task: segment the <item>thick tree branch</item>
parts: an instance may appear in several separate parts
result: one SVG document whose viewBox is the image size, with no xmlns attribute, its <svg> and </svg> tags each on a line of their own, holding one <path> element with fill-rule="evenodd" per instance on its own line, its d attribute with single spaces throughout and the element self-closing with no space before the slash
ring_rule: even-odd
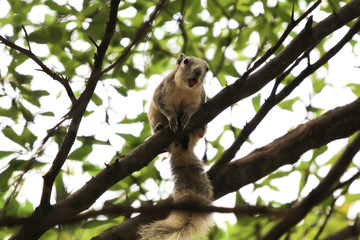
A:
<svg viewBox="0 0 360 240">
<path fill-rule="evenodd" d="M 296 162 L 302 154 L 311 149 L 317 148 L 334 140 L 350 136 L 360 129 L 358 122 L 360 119 L 360 98 L 352 103 L 335 109 L 330 111 L 318 118 L 298 127 L 292 131 L 269 144 L 252 152 L 245 157 L 230 163 L 225 167 L 221 173 L 213 174 L 209 175 L 214 186 L 215 192 L 215 200 L 226 194 L 237 190 L 241 187 L 254 182 L 267 175 L 284 165 L 288 164 L 292 164 Z"/>
<path fill-rule="evenodd" d="M 272 108 L 290 94 L 303 80 L 322 66 L 330 59 L 340 51 L 345 44 L 349 42 L 352 38 L 360 29 L 360 19 L 356 23 L 340 41 L 331 49 L 327 52 L 315 63 L 311 65 L 309 64 L 305 70 L 290 83 L 281 90 L 279 94 L 275 95 L 274 90 L 271 95 L 260 109 L 253 119 L 247 124 L 231 146 L 226 150 L 218 160 L 212 167 L 209 172 L 210 175 L 220 171 L 223 166 L 233 159 L 236 153 L 247 139 L 252 132 Z M 303 57 L 307 57 L 311 49 L 309 49 L 304 55 L 295 62 L 295 64 L 277 78 L 277 83 L 287 76 L 291 71 L 300 61 Z"/>
<path fill-rule="evenodd" d="M 61 76 L 57 74 L 48 68 L 31 50 L 29 42 L 28 41 L 29 49 L 30 50 L 21 47 L 3 37 L 4 36 L 0 36 L 0 41 L 7 46 L 18 51 L 19 52 L 27 56 L 40 66 L 42 71 L 49 75 L 52 78 L 60 83 L 65 89 L 73 105 L 76 101 L 76 98 L 69 84 L 69 79 L 63 76 Z M 26 35 L 26 39 L 28 42 L 27 33 Z"/>
<path fill-rule="evenodd" d="M 337 183 L 351 162 L 354 156 L 360 149 L 360 133 L 355 138 L 347 147 L 336 163 L 333 166 L 330 171 L 327 175 L 319 184 L 316 188 L 312 190 L 308 196 L 300 202 L 291 208 L 290 213 L 273 226 L 262 238 L 264 240 L 279 239 L 281 236 L 283 234 L 296 224 L 301 221 L 314 206 L 318 204 L 322 201 L 328 196 L 332 193 L 333 186 Z"/>
</svg>

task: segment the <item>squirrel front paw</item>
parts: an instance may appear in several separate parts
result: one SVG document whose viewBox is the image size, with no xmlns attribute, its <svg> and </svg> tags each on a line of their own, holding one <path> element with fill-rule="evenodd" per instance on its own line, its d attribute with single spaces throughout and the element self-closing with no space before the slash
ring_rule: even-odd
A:
<svg viewBox="0 0 360 240">
<path fill-rule="evenodd" d="M 176 117 L 174 117 L 169 120 L 169 125 L 170 129 L 174 132 L 176 132 L 178 128 L 178 122 Z"/>
<path fill-rule="evenodd" d="M 189 123 L 191 118 L 191 115 L 187 113 L 183 113 L 180 119 L 180 123 L 183 130 Z"/>
</svg>

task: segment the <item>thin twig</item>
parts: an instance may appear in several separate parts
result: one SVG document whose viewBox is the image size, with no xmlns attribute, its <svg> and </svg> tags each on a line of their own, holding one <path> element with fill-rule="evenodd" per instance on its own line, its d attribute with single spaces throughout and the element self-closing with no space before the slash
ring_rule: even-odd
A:
<svg viewBox="0 0 360 240">
<path fill-rule="evenodd" d="M 335 203 L 338 198 L 334 198 L 331 203 L 330 205 L 330 209 L 326 215 L 324 222 L 323 222 L 318 231 L 316 235 L 313 239 L 314 240 L 318 240 L 318 239 L 325 228 L 326 224 L 327 226 L 328 221 L 330 218 L 334 210 L 335 204 Z"/>
<path fill-rule="evenodd" d="M 182 1 L 181 12 L 181 17 L 178 19 L 179 27 L 181 30 L 184 42 L 182 48 L 182 53 L 186 54 L 188 38 L 185 27 L 184 26 L 184 20 L 186 11 L 185 10 L 186 0 L 184 0 Z"/>
<path fill-rule="evenodd" d="M 131 49 L 141 40 L 143 40 L 144 36 L 151 30 L 151 27 L 155 19 L 158 15 L 167 2 L 169 0 L 160 0 L 151 14 L 148 20 L 143 24 L 141 28 L 140 27 L 132 40 L 119 57 L 118 56 L 116 61 L 115 61 L 107 67 L 101 72 L 102 75 L 114 68 L 117 64 L 118 65 L 122 64 L 130 53 Z"/>
<path fill-rule="evenodd" d="M 29 41 L 27 32 L 23 24 L 22 27 L 22 28 L 25 34 L 25 36 L 28 46 L 30 52 L 33 52 L 31 50 L 30 41 Z"/>
<path fill-rule="evenodd" d="M 133 207 L 128 205 L 121 205 L 108 207 L 98 210 L 89 211 L 87 212 L 61 222 L 61 224 L 65 224 L 70 223 L 77 222 L 91 218 L 95 218 L 99 216 L 106 215 L 123 215 L 128 216 L 134 213 L 142 213 L 161 214 L 168 213 L 174 210 L 179 210 L 192 212 L 211 213 L 233 213 L 237 215 L 259 215 L 259 214 L 271 216 L 279 217 L 283 216 L 287 214 L 287 209 L 277 209 L 269 207 L 263 206 L 239 206 L 231 208 L 229 207 L 220 207 L 205 205 L 192 201 L 188 201 L 181 203 L 170 203 L 137 207 Z M 0 226 L 13 226 L 25 223 L 31 219 L 27 217 L 23 218 L 19 218 L 9 217 L 5 216 L 0 219 Z"/>
<path fill-rule="evenodd" d="M 45 72 L 47 74 L 55 80 L 62 84 L 66 91 L 72 103 L 75 104 L 76 100 L 77 100 L 69 84 L 69 79 L 65 77 L 59 75 L 54 72 L 47 67 L 38 57 L 34 55 L 31 51 L 21 47 L 8 40 L 2 36 L 0 36 L 0 41 L 7 46 L 18 51 L 23 54 L 27 56 L 35 62 L 41 67 L 41 71 Z"/>
<path fill-rule="evenodd" d="M 294 27 L 296 26 L 316 8 L 321 2 L 321 0 L 318 0 L 305 12 L 296 20 L 294 20 L 294 4 L 292 10 L 292 14 L 290 22 L 282 35 L 276 43 L 275 45 L 274 45 L 269 49 L 267 51 L 259 60 L 254 63 L 254 65 L 247 71 L 251 72 L 253 71 L 266 61 L 271 55 L 275 53 L 278 48 L 279 48 L 286 38 L 291 32 Z"/>
<path fill-rule="evenodd" d="M 87 35 L 87 36 L 92 43 L 93 43 L 96 48 L 100 47 L 98 45 L 93 38 L 89 35 Z"/>
</svg>

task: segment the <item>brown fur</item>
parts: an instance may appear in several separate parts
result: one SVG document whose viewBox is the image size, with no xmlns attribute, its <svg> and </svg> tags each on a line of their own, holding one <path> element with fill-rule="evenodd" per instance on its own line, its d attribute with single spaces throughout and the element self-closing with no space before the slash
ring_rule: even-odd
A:
<svg viewBox="0 0 360 240">
<path fill-rule="evenodd" d="M 177 59 L 177 63 L 174 71 L 165 78 L 156 89 L 151 103 L 148 116 L 150 124 L 154 132 L 168 125 L 175 132 L 180 128 L 185 128 L 188 124 L 192 116 L 200 107 L 205 101 L 205 91 L 203 87 L 204 78 L 208 69 L 206 62 L 199 58 L 193 57 L 187 57 L 181 53 Z M 189 148 L 192 149 L 200 138 L 204 136 L 206 127 L 202 127 L 189 134 Z M 197 82 L 192 85 L 191 82 Z"/>
<path fill-rule="evenodd" d="M 207 176 L 204 172 L 202 163 L 195 155 L 192 151 L 184 150 L 180 145 L 174 144 L 170 149 L 172 153 L 170 160 L 172 168 L 172 174 L 175 180 L 174 192 L 173 194 L 174 202 L 177 203 L 189 201 L 195 201 L 201 204 L 210 204 L 212 201 L 212 197 L 213 193 L 212 186 Z M 140 227 L 139 233 L 141 240 L 163 240 L 167 239 L 176 240 L 185 240 L 200 239 L 206 235 L 209 229 L 214 224 L 211 218 L 211 214 L 205 213 L 181 211 L 177 210 L 170 213 L 169 217 L 164 220 L 157 221 Z"/>
</svg>

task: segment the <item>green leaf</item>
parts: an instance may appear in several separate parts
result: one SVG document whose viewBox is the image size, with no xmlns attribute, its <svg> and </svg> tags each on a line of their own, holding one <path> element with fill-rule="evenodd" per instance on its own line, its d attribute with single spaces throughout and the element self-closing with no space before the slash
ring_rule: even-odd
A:
<svg viewBox="0 0 360 240">
<path fill-rule="evenodd" d="M 140 114 L 135 118 L 133 119 L 126 118 L 119 122 L 118 124 L 127 124 L 134 123 L 143 122 L 147 122 L 148 120 L 147 112 L 146 114 L 145 112 Z"/>
<path fill-rule="evenodd" d="M 292 107 L 295 102 L 299 100 L 299 97 L 296 97 L 296 98 L 284 101 L 283 101 L 277 105 L 282 109 L 290 111 L 293 111 Z"/>
<path fill-rule="evenodd" d="M 66 189 L 63 180 L 63 173 L 59 173 L 55 180 L 54 185 L 55 185 L 56 193 L 56 201 L 58 202 L 68 196 L 69 194 Z"/>
<path fill-rule="evenodd" d="M 313 150 L 313 154 L 312 157 L 311 162 L 313 161 L 319 156 L 328 150 L 328 149 L 327 145 L 324 145 L 319 148 Z"/>
<path fill-rule="evenodd" d="M 27 162 L 27 161 L 15 159 L 12 159 L 5 170 L 1 172 L 0 177 L 0 189 L 5 189 L 7 185 L 9 180 L 14 172 L 20 170 L 21 170 L 26 166 Z"/>
<path fill-rule="evenodd" d="M 21 91 L 21 96 L 29 102 L 34 105 L 38 107 L 40 107 L 40 103 L 39 99 L 44 96 L 48 96 L 49 94 L 47 91 L 43 90 L 31 90 L 31 89 L 27 87 L 19 86 L 19 88 Z"/>
<path fill-rule="evenodd" d="M 85 144 L 83 144 L 83 145 L 72 152 L 68 157 L 68 159 L 73 160 L 81 161 L 85 160 L 88 155 L 92 152 L 92 148 L 91 145 Z"/>
<path fill-rule="evenodd" d="M 45 112 L 40 113 L 40 115 L 44 116 L 48 116 L 53 117 L 55 116 L 53 112 L 49 111 Z"/>
<path fill-rule="evenodd" d="M 320 93 L 323 88 L 325 85 L 325 78 L 320 79 L 316 79 L 313 75 L 311 77 L 312 81 L 313 91 L 316 93 Z"/>
<path fill-rule="evenodd" d="M 34 122 L 34 117 L 32 113 L 20 103 L 18 104 L 21 112 L 24 118 L 27 122 Z"/>
<path fill-rule="evenodd" d="M 127 93 L 128 89 L 124 87 L 118 87 L 116 86 L 114 87 L 116 91 L 122 95 L 122 96 L 126 97 L 129 95 Z"/>
<path fill-rule="evenodd" d="M 0 159 L 4 158 L 14 153 L 13 151 L 0 151 Z"/>
<path fill-rule="evenodd" d="M 102 103 L 102 100 L 97 94 L 93 93 L 91 100 L 93 103 L 94 101 L 94 104 L 98 106 L 102 105 L 103 101 Z"/>
<path fill-rule="evenodd" d="M 26 146 L 27 142 L 32 149 L 34 143 L 37 138 L 28 128 L 29 127 L 25 126 L 21 135 L 17 135 L 13 129 L 11 127 L 7 126 L 2 131 L 5 136 L 14 142 L 25 148 L 27 148 L 27 144 Z"/>
<path fill-rule="evenodd" d="M 259 111 L 260 105 L 261 94 L 259 92 L 259 94 L 252 98 L 252 101 L 254 109 L 257 113 L 258 109 Z"/>
<path fill-rule="evenodd" d="M 57 4 L 57 3 L 51 0 L 46 0 L 44 4 L 48 6 L 49 8 L 53 10 L 59 14 L 69 14 L 70 12 L 70 8 L 69 10 L 66 6 Z"/>
<path fill-rule="evenodd" d="M 347 87 L 351 87 L 350 88 L 355 95 L 359 97 L 360 97 L 360 84 L 350 83 L 352 84 L 347 84 Z"/>
<path fill-rule="evenodd" d="M 8 117 L 15 121 L 17 120 L 19 115 L 21 111 L 19 111 L 19 110 L 16 103 L 14 102 L 16 101 L 12 101 L 11 107 L 9 109 L 5 109 L 0 107 L 0 116 Z"/>
</svg>

